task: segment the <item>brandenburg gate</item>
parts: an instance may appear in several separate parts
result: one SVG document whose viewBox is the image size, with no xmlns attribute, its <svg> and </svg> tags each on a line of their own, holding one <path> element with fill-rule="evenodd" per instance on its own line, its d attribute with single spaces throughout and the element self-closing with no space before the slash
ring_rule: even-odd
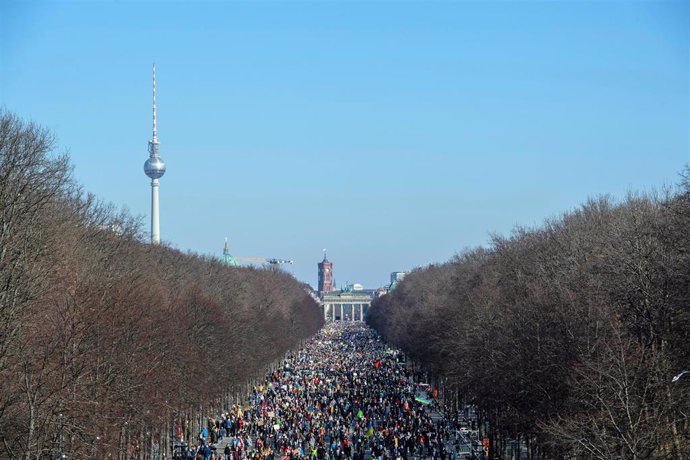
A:
<svg viewBox="0 0 690 460">
<path fill-rule="evenodd" d="M 348 291 L 339 291 L 335 292 L 324 293 L 321 301 L 323 309 L 324 317 L 325 321 L 364 321 L 365 316 L 372 300 L 372 296 L 366 292 Z"/>
</svg>

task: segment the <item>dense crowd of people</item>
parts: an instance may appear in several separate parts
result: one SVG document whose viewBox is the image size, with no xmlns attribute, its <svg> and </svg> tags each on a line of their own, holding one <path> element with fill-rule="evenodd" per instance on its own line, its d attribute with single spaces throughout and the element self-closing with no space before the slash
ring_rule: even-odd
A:
<svg viewBox="0 0 690 460">
<path fill-rule="evenodd" d="M 264 381 L 254 387 L 244 406 L 235 406 L 219 418 L 209 420 L 199 433 L 200 447 L 190 450 L 189 459 L 261 460 L 270 459 L 290 460 L 303 459 L 331 460 L 338 459 L 363 460 L 367 458 L 386 459 L 433 458 L 442 460 L 453 458 L 456 454 L 446 448 L 450 432 L 448 426 L 440 420 L 433 422 L 431 415 L 431 406 L 421 395 L 401 353 L 387 346 L 374 331 L 361 323 L 334 322 L 327 325 L 298 352 L 287 356 L 280 369 L 267 375 Z"/>
</svg>

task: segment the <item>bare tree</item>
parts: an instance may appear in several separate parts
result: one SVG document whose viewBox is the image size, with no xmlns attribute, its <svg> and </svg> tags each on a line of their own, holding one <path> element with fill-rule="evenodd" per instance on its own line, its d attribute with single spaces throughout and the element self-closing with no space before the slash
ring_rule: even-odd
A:
<svg viewBox="0 0 690 460">
<path fill-rule="evenodd" d="M 135 454 L 149 459 L 154 447 L 166 439 L 173 422 L 221 411 L 224 398 L 235 386 L 246 382 L 281 354 L 318 330 L 323 321 L 316 305 L 294 278 L 280 271 L 232 268 L 212 259 L 143 243 L 137 220 L 81 191 L 71 178 L 67 156 L 50 157 L 54 141 L 48 132 L 4 112 L 0 118 L 0 447 L 0 456 L 15 459 L 43 458 L 66 454 L 77 459 Z"/>
<path fill-rule="evenodd" d="M 689 452 L 688 385 L 671 386 L 671 371 L 685 369 L 690 355 L 687 332 L 690 328 L 690 258 L 690 189 L 686 178 L 677 192 L 660 195 L 632 195 L 619 204 L 606 197 L 588 200 L 583 206 L 534 228 L 516 228 L 509 237 L 494 236 L 491 248 L 467 251 L 447 263 L 412 272 L 395 290 L 374 302 L 366 320 L 388 340 L 401 347 L 419 364 L 458 392 L 457 397 L 476 405 L 488 427 L 492 455 L 501 456 L 508 437 L 525 440 L 532 458 L 558 458 L 566 452 L 580 458 L 686 458 Z"/>
</svg>

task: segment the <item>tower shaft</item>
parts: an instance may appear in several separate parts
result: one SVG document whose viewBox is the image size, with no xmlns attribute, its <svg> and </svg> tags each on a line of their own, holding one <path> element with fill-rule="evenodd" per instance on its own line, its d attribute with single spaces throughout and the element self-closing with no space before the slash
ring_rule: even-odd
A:
<svg viewBox="0 0 690 460">
<path fill-rule="evenodd" d="M 152 190 L 151 213 L 151 240 L 152 244 L 160 244 L 160 232 L 159 209 L 159 183 L 158 179 L 152 179 L 151 184 Z"/>
</svg>

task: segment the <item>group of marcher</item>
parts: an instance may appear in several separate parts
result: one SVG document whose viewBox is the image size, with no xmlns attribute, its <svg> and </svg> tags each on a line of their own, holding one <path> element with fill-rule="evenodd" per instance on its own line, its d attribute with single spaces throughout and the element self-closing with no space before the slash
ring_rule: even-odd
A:
<svg viewBox="0 0 690 460">
<path fill-rule="evenodd" d="M 406 460 L 412 458 L 453 459 L 456 453 L 446 451 L 450 433 L 448 423 L 432 420 L 430 408 L 425 399 L 417 397 L 417 386 L 400 352 L 387 346 L 375 332 L 359 322 L 334 322 L 328 324 L 298 352 L 287 356 L 279 370 L 269 373 L 263 382 L 255 386 L 243 407 L 234 406 L 218 419 L 210 419 L 199 435 L 200 446 L 190 450 L 188 459 L 261 460 L 271 459 L 282 460 L 314 459 L 319 460 L 351 459 L 355 460 L 384 459 Z M 224 448 L 214 450 L 217 445 Z"/>
</svg>

